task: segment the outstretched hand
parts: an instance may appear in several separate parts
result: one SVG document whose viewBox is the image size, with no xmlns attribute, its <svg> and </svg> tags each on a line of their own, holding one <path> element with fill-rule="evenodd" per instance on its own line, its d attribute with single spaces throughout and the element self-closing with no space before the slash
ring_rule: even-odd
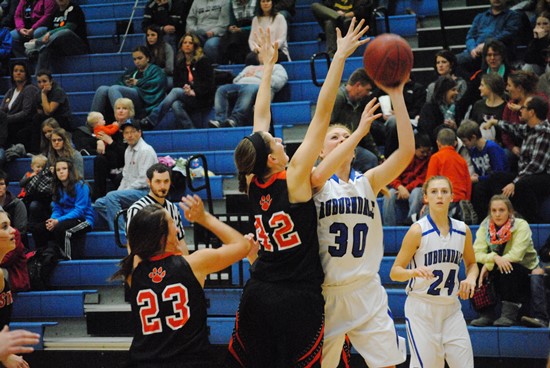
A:
<svg viewBox="0 0 550 368">
<path fill-rule="evenodd" d="M 264 65 L 270 64 L 273 65 L 277 62 L 278 58 L 278 46 L 279 46 L 277 41 L 272 44 L 271 41 L 270 28 L 268 27 L 264 32 L 264 29 L 260 27 L 258 33 L 255 33 L 255 39 L 257 40 L 258 50 L 258 58 L 262 61 Z"/>
<path fill-rule="evenodd" d="M 365 44 L 370 41 L 370 38 L 367 38 L 361 41 L 361 37 L 363 37 L 370 27 L 367 26 L 363 27 L 365 20 L 363 19 L 356 25 L 356 19 L 355 16 L 352 20 L 347 33 L 345 37 L 342 37 L 342 33 L 340 29 L 336 27 L 337 39 L 337 50 L 336 54 L 340 54 L 345 58 L 349 57 L 358 47 Z"/>
<path fill-rule="evenodd" d="M 372 98 L 365 107 L 361 117 L 360 121 L 356 130 L 360 130 L 360 131 L 364 136 L 368 134 L 370 130 L 373 121 L 381 117 L 382 115 L 381 113 L 375 114 L 375 113 L 379 108 L 380 104 L 378 103 L 376 98 Z"/>
<path fill-rule="evenodd" d="M 184 215 L 186 219 L 190 222 L 200 223 L 204 220 L 205 214 L 204 205 L 200 197 L 195 194 L 194 196 L 188 195 L 186 197 L 182 197 L 179 206 L 184 211 Z"/>
<path fill-rule="evenodd" d="M 12 354 L 31 353 L 34 349 L 28 345 L 34 345 L 38 343 L 40 336 L 37 334 L 33 333 L 23 330 L 18 330 L 10 331 L 7 325 L 0 332 L 0 360 L 5 360 L 8 356 Z"/>
</svg>

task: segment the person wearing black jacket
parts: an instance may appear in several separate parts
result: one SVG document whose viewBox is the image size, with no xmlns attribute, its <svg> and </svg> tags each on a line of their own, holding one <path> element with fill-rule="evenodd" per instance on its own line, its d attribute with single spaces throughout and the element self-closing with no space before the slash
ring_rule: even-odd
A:
<svg viewBox="0 0 550 368">
<path fill-rule="evenodd" d="M 185 32 L 186 26 L 186 19 L 189 13 L 190 8 L 192 4 L 192 0 L 150 0 L 145 7 L 142 24 L 142 29 L 145 34 L 148 27 L 152 25 L 158 26 L 164 34 L 164 41 L 171 44 L 174 49 L 176 49 L 178 40 L 182 37 Z"/>
</svg>

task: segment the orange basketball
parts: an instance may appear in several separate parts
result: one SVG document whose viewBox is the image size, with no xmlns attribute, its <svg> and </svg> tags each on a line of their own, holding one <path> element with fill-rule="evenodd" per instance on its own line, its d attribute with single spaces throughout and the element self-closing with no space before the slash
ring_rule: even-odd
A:
<svg viewBox="0 0 550 368">
<path fill-rule="evenodd" d="M 408 80 L 413 64 L 413 53 L 407 41 L 398 35 L 387 33 L 376 37 L 375 39 L 368 43 L 363 56 L 363 61 L 366 72 L 377 84 L 391 87 L 395 87 L 404 81 Z"/>
</svg>

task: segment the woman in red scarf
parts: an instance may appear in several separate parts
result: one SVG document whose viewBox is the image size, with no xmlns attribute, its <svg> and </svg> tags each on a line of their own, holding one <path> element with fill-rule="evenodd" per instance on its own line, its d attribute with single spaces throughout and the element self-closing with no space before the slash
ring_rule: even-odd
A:
<svg viewBox="0 0 550 368">
<path fill-rule="evenodd" d="M 534 276 L 539 267 L 539 260 L 533 244 L 531 228 L 525 220 L 515 217 L 512 203 L 505 195 L 496 195 L 491 198 L 489 205 L 489 215 L 481 224 L 476 234 L 474 249 L 476 260 L 482 266 L 477 285 L 481 285 L 489 277 L 495 285 L 495 291 L 502 302 L 502 310 L 500 318 L 496 319 L 494 307 L 480 312 L 480 317 L 471 322 L 471 326 L 510 326 L 515 324 L 520 307 L 529 300 L 530 281 L 529 276 Z M 534 314 L 539 319 L 548 321 L 544 297 L 544 289 L 531 291 L 533 300 L 532 305 Z M 531 280 L 531 287 L 536 283 Z"/>
</svg>

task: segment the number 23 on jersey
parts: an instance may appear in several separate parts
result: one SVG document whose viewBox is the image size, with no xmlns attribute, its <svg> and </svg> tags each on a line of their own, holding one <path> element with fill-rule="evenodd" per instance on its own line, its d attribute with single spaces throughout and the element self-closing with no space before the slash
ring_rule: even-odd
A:
<svg viewBox="0 0 550 368">
<path fill-rule="evenodd" d="M 172 302 L 172 308 L 173 314 L 167 315 L 164 319 L 167 326 L 173 330 L 181 329 L 189 319 L 190 315 L 190 310 L 188 306 L 188 292 L 186 287 L 180 283 L 168 285 L 165 287 L 161 295 L 162 302 Z M 158 297 L 156 293 L 151 289 L 139 290 L 137 297 L 137 304 L 140 308 L 139 313 L 141 321 L 143 335 L 148 335 L 162 332 L 162 320 L 158 316 L 160 309 Z"/>
</svg>

